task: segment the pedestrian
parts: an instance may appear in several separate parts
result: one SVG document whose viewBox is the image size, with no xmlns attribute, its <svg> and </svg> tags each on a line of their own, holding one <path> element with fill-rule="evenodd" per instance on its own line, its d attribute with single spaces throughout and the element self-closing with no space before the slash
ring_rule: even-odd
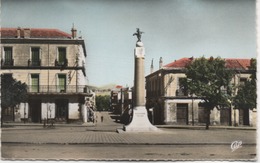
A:
<svg viewBox="0 0 260 163">
<path fill-rule="evenodd" d="M 101 115 L 101 122 L 103 122 L 103 115 Z"/>
</svg>

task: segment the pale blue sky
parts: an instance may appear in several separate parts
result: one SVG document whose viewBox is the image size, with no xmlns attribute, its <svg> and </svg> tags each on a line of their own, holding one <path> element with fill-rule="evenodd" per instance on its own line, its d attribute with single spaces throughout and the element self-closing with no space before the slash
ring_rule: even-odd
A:
<svg viewBox="0 0 260 163">
<path fill-rule="evenodd" d="M 134 51 L 136 40 L 132 35 L 138 26 L 143 32 L 142 40 L 146 49 L 145 68 L 146 76 L 150 71 L 150 64 L 152 59 L 154 59 L 154 69 L 157 70 L 159 66 L 159 58 L 163 57 L 164 64 L 166 64 L 183 57 L 219 56 L 223 58 L 249 58 L 256 57 L 256 49 L 255 0 L 72 0 L 2 0 L 1 11 L 1 27 L 7 27 L 56 28 L 70 33 L 73 22 L 85 40 L 88 55 L 86 60 L 87 62 L 86 70 L 88 79 L 88 84 L 99 86 L 112 83 L 127 86 L 133 86 L 134 70 Z"/>
</svg>

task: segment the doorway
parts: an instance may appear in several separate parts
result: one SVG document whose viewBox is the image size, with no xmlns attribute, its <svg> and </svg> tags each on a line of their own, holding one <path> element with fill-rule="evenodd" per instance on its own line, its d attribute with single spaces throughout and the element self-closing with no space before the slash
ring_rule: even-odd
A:
<svg viewBox="0 0 260 163">
<path fill-rule="evenodd" d="M 55 110 L 56 116 L 55 114 L 56 121 L 65 122 L 69 121 L 68 120 L 68 100 L 66 99 L 57 99 L 55 102 L 56 108 L 56 112 Z"/>
<path fill-rule="evenodd" d="M 201 106 L 199 106 L 198 111 L 198 122 L 200 123 L 204 123 L 202 124 L 206 123 L 207 119 L 208 115 L 207 117 L 207 112 L 206 108 L 205 108 Z"/>
<path fill-rule="evenodd" d="M 239 125 L 249 125 L 249 109 L 240 109 L 239 112 Z"/>
<path fill-rule="evenodd" d="M 177 104 L 177 124 L 183 124 L 187 125 L 188 123 L 188 104 L 184 103 L 186 104 Z"/>
<path fill-rule="evenodd" d="M 223 107 L 222 109 L 221 107 L 220 114 L 220 121 L 221 125 L 231 126 L 231 109 L 228 107 Z"/>
<path fill-rule="evenodd" d="M 39 99 L 33 99 L 35 100 L 30 100 L 29 103 L 29 109 L 31 114 L 30 114 L 32 122 L 37 123 L 41 123 L 41 100 Z"/>
</svg>

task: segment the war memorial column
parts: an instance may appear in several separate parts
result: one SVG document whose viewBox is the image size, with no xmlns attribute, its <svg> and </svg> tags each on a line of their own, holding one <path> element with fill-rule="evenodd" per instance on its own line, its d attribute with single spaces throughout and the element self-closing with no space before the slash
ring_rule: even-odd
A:
<svg viewBox="0 0 260 163">
<path fill-rule="evenodd" d="M 137 32 L 132 35 L 136 35 L 138 40 L 137 39 L 136 46 L 134 51 L 135 61 L 134 82 L 134 87 L 133 98 L 134 102 L 133 111 L 133 118 L 130 124 L 126 126 L 122 129 L 126 132 L 140 132 L 155 131 L 159 131 L 156 127 L 151 124 L 148 118 L 147 109 L 146 111 L 145 104 L 145 74 L 144 72 L 145 68 L 144 64 L 145 54 L 145 50 L 144 45 L 141 40 L 141 36 L 142 32 L 137 27 Z"/>
</svg>

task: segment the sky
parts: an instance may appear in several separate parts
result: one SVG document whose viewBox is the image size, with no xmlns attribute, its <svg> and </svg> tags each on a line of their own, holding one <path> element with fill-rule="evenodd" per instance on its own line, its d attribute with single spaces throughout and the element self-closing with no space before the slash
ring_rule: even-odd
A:
<svg viewBox="0 0 260 163">
<path fill-rule="evenodd" d="M 86 84 L 96 86 L 103 86 L 109 84 L 115 84 L 129 87 L 133 86 L 134 74 L 134 50 L 137 38 L 133 36 L 137 28 L 144 32 L 142 39 L 146 51 L 145 58 L 145 74 L 149 75 L 151 62 L 153 60 L 155 72 L 159 67 L 159 58 L 162 57 L 164 65 L 184 57 L 202 57 L 241 58 L 256 58 L 256 4 L 255 0 L 72 0 L 1 0 L 1 27 L 55 28 L 70 33 L 73 24 L 85 41 L 87 53 L 86 64 Z"/>
</svg>

